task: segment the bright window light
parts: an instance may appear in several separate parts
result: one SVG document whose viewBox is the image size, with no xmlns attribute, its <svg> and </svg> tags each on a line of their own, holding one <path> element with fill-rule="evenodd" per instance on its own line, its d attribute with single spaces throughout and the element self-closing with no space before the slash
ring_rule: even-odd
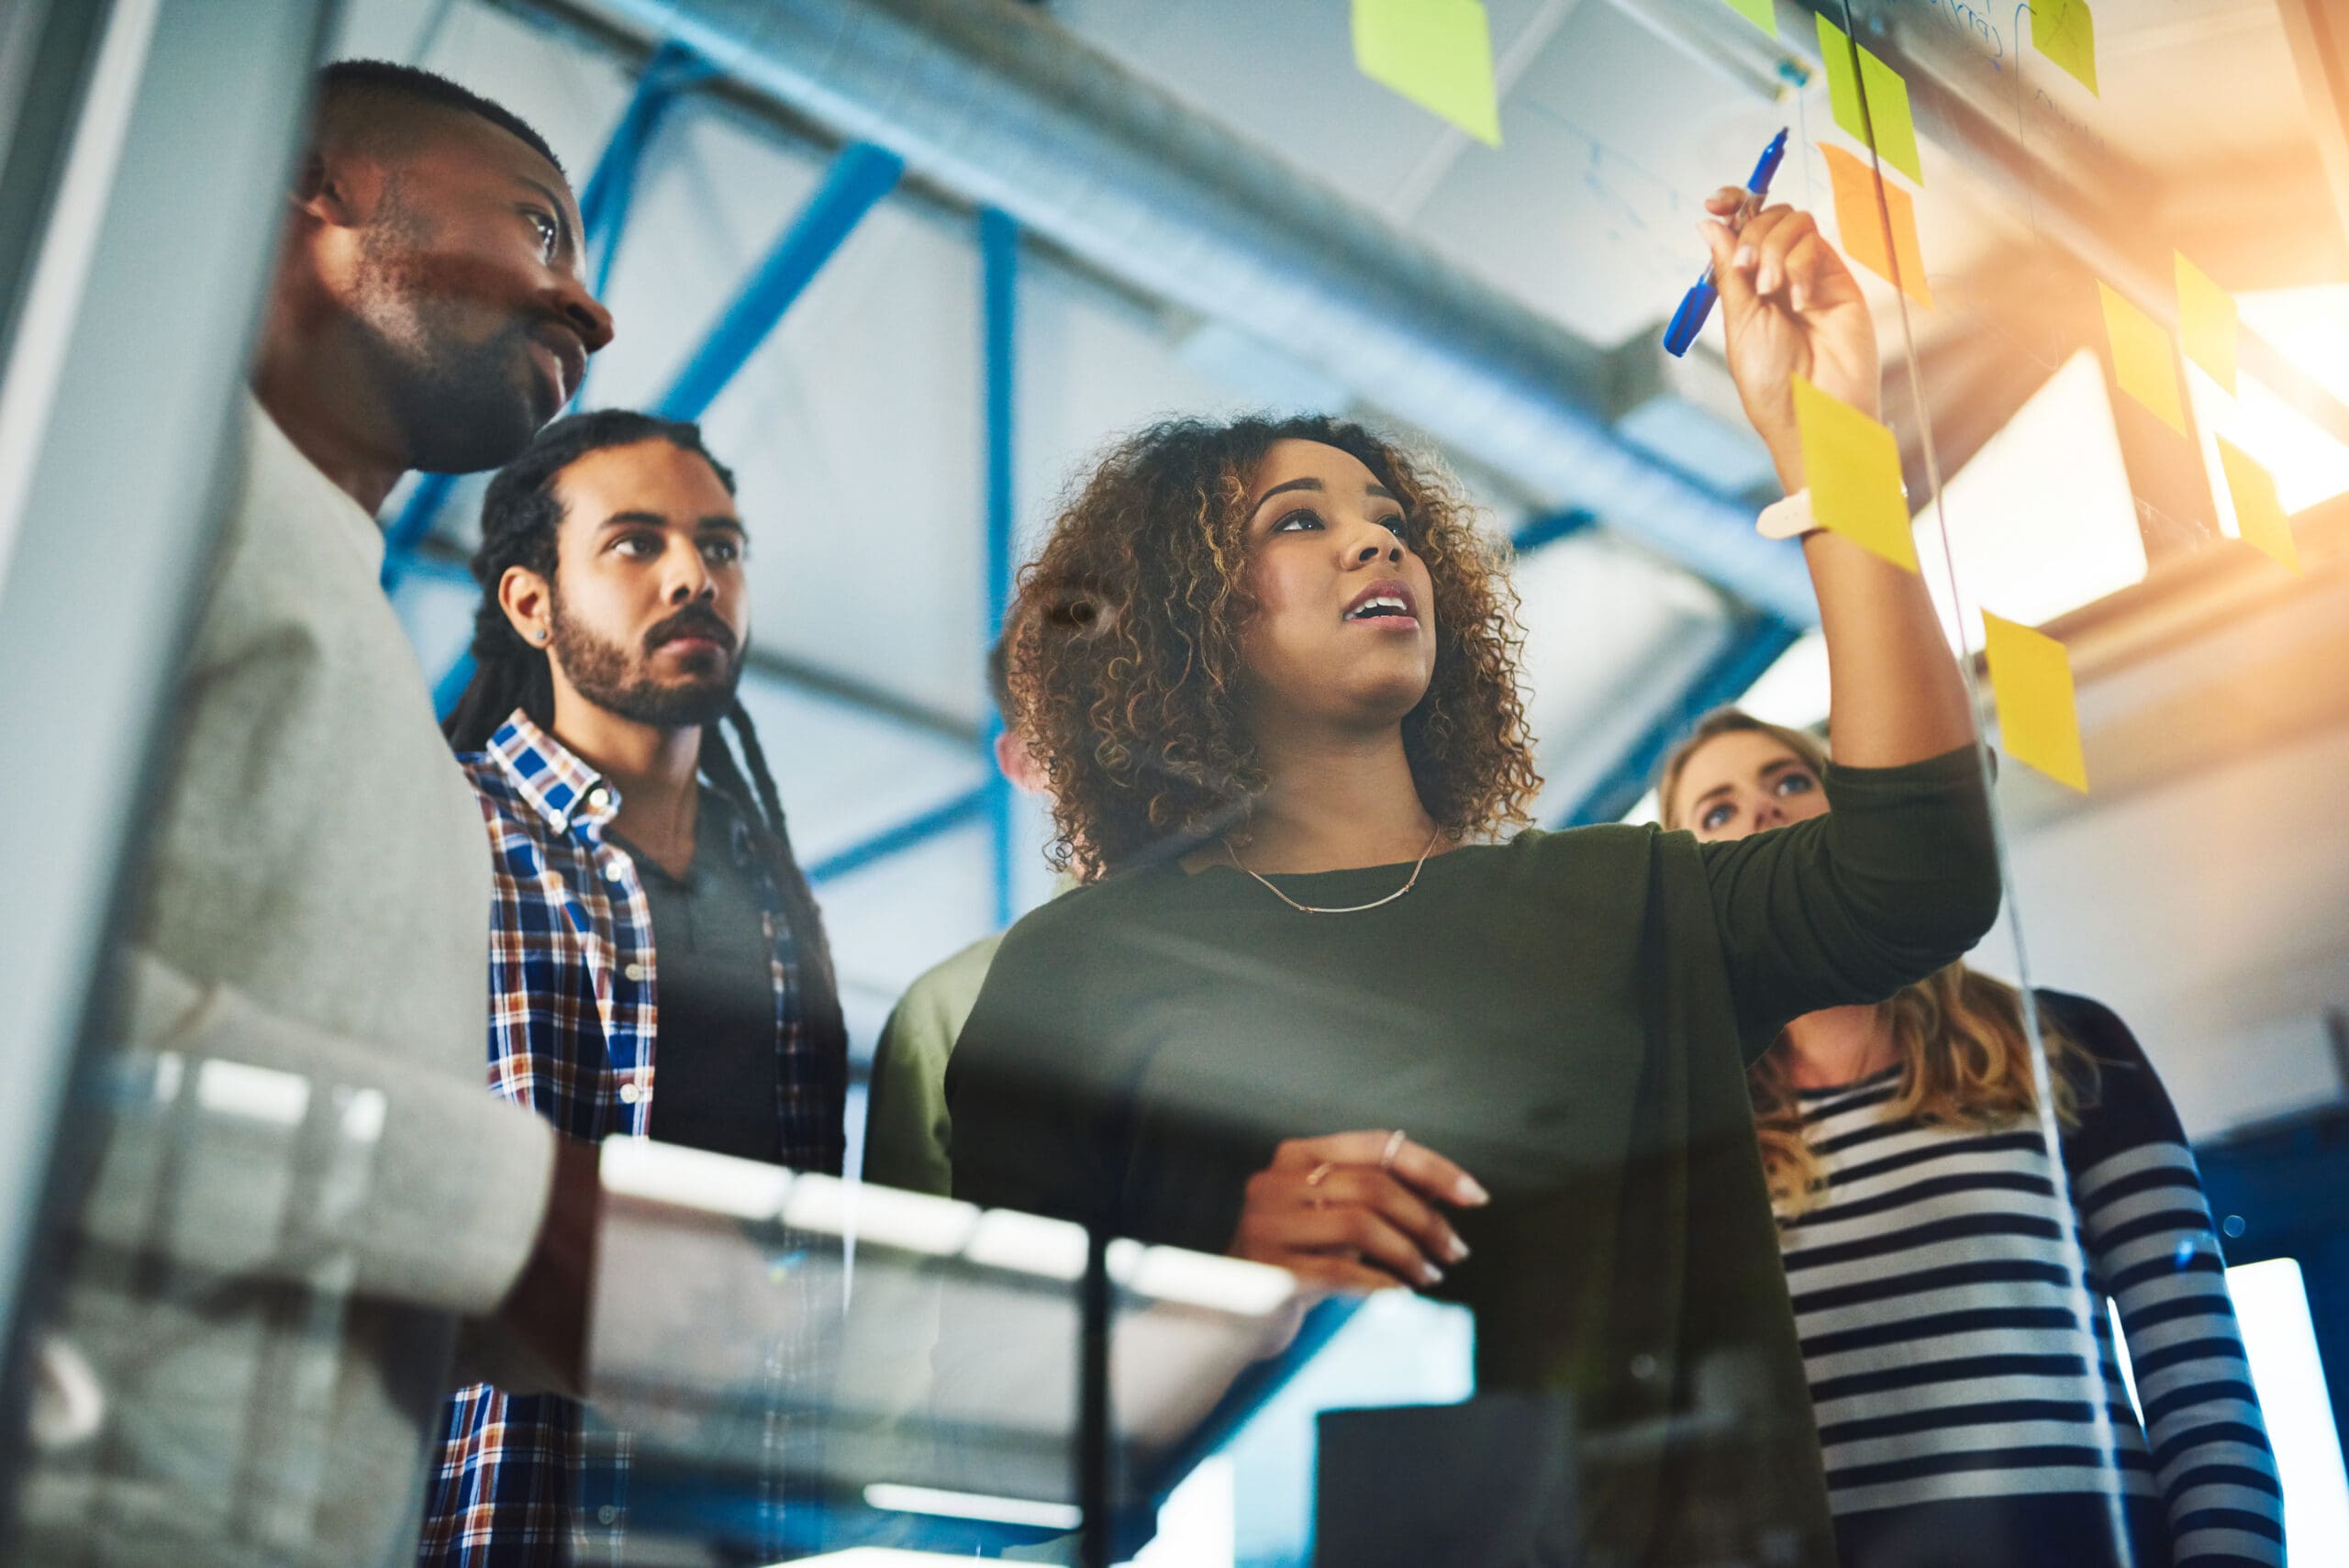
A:
<svg viewBox="0 0 2349 1568">
<path fill-rule="evenodd" d="M 889 1548 L 860 1547 L 770 1564 L 766 1568 L 924 1568 L 941 1563 L 969 1563 L 973 1559 L 961 1553 L 952 1555 Z"/>
<path fill-rule="evenodd" d="M 2277 1456 L 2286 1506 L 2287 1551 L 2289 1561 L 2302 1563 L 2349 1562 L 2349 1486 L 2300 1267 L 2295 1260 L 2282 1258 L 2230 1267 L 2227 1277 L 2269 1436 Z"/>
<path fill-rule="evenodd" d="M 1245 1317 L 1264 1317 L 1284 1306 L 1296 1293 L 1295 1277 L 1283 1269 L 1242 1260 L 1163 1247 L 1152 1247 L 1141 1254 L 1130 1280 L 1132 1290 L 1162 1300 L 1208 1308 Z"/>
<path fill-rule="evenodd" d="M 871 1507 L 879 1509 L 1065 1530 L 1074 1530 L 1082 1522 L 1082 1510 L 1072 1504 L 954 1492 L 921 1486 L 887 1483 L 873 1483 L 864 1487 L 863 1499 Z"/>
<path fill-rule="evenodd" d="M 1008 1210 L 991 1210 L 984 1214 L 962 1255 L 978 1264 L 1071 1282 L 1084 1275 L 1089 1243 L 1084 1228 L 1074 1223 Z"/>
<path fill-rule="evenodd" d="M 1936 520 L 1945 512 L 1968 636 L 1977 644 L 1982 609 L 2032 627 L 2139 582 L 2146 573 L 2144 545 L 2099 362 L 2095 351 L 2082 350 L 2053 375 L 1959 472 L 1945 478 L 1942 508 L 1926 507 L 1916 522 L 1917 549 L 1922 573 L 1953 647 L 1965 651 Z"/>
<path fill-rule="evenodd" d="M 1774 662 L 1737 701 L 1737 706 L 1763 721 L 1804 729 L 1826 719 L 1830 710 L 1829 671 L 1824 636 L 1814 629 L 1799 638 Z"/>
<path fill-rule="evenodd" d="M 2245 373 L 2238 375 L 2238 396 L 2232 398 L 2199 367 L 2188 367 L 2188 390 L 2223 528 L 2239 534 L 2213 436 L 2222 434 L 2274 475 L 2280 502 L 2288 513 L 2296 513 L 2349 489 L 2349 449 Z M 2349 284 L 2260 292 L 2237 296 L 2243 322 L 2335 396 L 2349 402 Z"/>
<path fill-rule="evenodd" d="M 603 1143 L 600 1166 L 601 1183 L 607 1193 L 736 1216 L 751 1221 L 775 1218 L 792 1181 L 792 1172 L 766 1163 L 635 1138 L 614 1138 Z"/>
<path fill-rule="evenodd" d="M 943 1256 L 959 1251 L 976 1226 L 979 1213 L 974 1206 L 928 1195 L 849 1182 L 819 1173 L 798 1177 L 782 1215 L 787 1226 L 879 1246 Z"/>
<path fill-rule="evenodd" d="M 1229 1457 L 1215 1456 L 1203 1461 L 1175 1487 L 1160 1508 L 1156 1535 L 1132 1561 L 1131 1568 L 1234 1568 L 1236 1546 L 1236 1488 L 1232 1462 Z"/>
</svg>

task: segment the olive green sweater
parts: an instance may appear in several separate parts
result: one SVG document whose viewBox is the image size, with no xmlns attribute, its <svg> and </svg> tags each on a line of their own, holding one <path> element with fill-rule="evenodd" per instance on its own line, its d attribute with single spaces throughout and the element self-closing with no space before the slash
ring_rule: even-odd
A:
<svg viewBox="0 0 2349 1568">
<path fill-rule="evenodd" d="M 1464 1165 L 1495 1196 L 1458 1220 L 1472 1253 L 1434 1293 L 1475 1310 L 1479 1387 L 1564 1391 L 1587 1445 L 1577 1487 L 1591 1561 L 1671 1564 L 1792 1546 L 1767 1561 L 1833 1562 L 1820 1463 L 1744 1085 L 1744 1067 L 1792 1017 L 1827 1006 L 1876 1001 L 1964 953 L 1993 920 L 2000 894 L 1975 754 L 1963 751 L 1899 769 L 1830 771 L 1830 816 L 1728 844 L 1634 826 L 1531 833 L 1434 858 L 1407 898 L 1360 915 L 1301 915 L 1235 869 L 1141 868 L 1064 895 L 1016 925 L 999 951 L 948 1071 L 957 1197 L 1105 1225 L 1120 1234 L 1214 1252 L 1230 1245 L 1248 1178 L 1286 1138 L 1395 1127 Z M 1393 891 L 1408 866 L 1277 878 L 1300 903 L 1354 905 Z"/>
</svg>

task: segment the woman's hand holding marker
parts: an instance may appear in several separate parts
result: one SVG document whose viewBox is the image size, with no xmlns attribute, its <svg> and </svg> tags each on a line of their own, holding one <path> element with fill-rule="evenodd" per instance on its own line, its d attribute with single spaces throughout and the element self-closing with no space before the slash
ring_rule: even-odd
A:
<svg viewBox="0 0 2349 1568">
<path fill-rule="evenodd" d="M 1878 408 L 1878 357 L 1873 321 L 1857 282 L 1808 214 L 1784 205 L 1766 207 L 1736 230 L 1722 219 L 1734 214 L 1747 193 L 1733 185 L 1716 192 L 1705 204 L 1715 216 L 1698 226 L 1710 250 L 1723 316 L 1729 364 L 1747 416 L 1767 445 L 1787 495 L 1804 486 L 1801 453 L 1790 379 L 1799 373 L 1821 390 L 1875 417 Z"/>
</svg>

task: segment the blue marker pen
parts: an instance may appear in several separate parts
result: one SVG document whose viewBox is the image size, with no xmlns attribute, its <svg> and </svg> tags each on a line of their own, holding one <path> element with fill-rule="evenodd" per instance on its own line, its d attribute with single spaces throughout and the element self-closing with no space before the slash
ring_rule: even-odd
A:
<svg viewBox="0 0 2349 1568">
<path fill-rule="evenodd" d="M 1709 317 L 1718 295 L 1713 266 L 1709 263 L 1700 281 L 1686 294 L 1668 328 L 1663 345 L 1675 357 L 1683 356 L 1694 343 Z M 1788 131 L 1783 128 L 1765 150 L 1746 185 L 1747 197 L 1728 221 L 1733 234 L 1760 210 L 1771 183 L 1785 155 Z"/>
</svg>

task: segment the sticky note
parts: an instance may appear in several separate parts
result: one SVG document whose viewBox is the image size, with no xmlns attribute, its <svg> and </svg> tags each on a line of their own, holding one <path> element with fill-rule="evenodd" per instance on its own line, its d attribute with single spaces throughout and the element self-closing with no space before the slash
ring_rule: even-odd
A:
<svg viewBox="0 0 2349 1568">
<path fill-rule="evenodd" d="M 1986 656 L 1992 683 L 2002 750 L 2012 758 L 2080 792 L 2088 787 L 2077 718 L 2075 688 L 2067 651 L 2061 643 L 2032 628 L 1985 612 Z"/>
<path fill-rule="evenodd" d="M 1778 36 L 1773 0 L 1724 0 L 1727 5 L 1774 39 Z"/>
<path fill-rule="evenodd" d="M 1817 523 L 1858 543 L 1889 562 L 1912 572 L 1918 571 L 1910 517 L 1902 487 L 1900 456 L 1893 433 L 1879 422 L 1796 374 L 1792 384 L 1808 491 Z"/>
<path fill-rule="evenodd" d="M 2236 514 L 2240 538 L 2297 573 L 2301 571 L 2296 542 L 2271 474 L 2250 456 L 2223 437 L 2215 438 Z"/>
<path fill-rule="evenodd" d="M 2029 0 L 2033 45 L 2043 56 L 2079 81 L 2091 93 L 2100 96 L 2096 72 L 2093 17 L 2087 0 Z"/>
<path fill-rule="evenodd" d="M 1820 149 L 1829 165 L 1842 251 L 1853 261 L 1900 287 L 1912 299 L 1927 308 L 1933 306 L 1918 240 L 1913 200 L 1903 188 L 1881 180 L 1874 168 L 1841 148 L 1822 144 Z M 1885 239 L 1886 217 L 1888 214 L 1892 245 L 1887 254 Z M 1884 206 L 1877 203 L 1880 188 Z"/>
<path fill-rule="evenodd" d="M 1488 18 L 1481 0 L 1353 0 L 1353 33 L 1356 62 L 1362 72 L 1490 144 L 1501 144 Z"/>
<path fill-rule="evenodd" d="M 1864 146 L 1871 146 L 1882 159 L 1921 186 L 1923 178 L 1905 80 L 1865 48 L 1857 46 L 1822 13 L 1816 18 L 1833 117 L 1838 126 Z"/>
<path fill-rule="evenodd" d="M 2160 324 L 2126 298 L 2099 280 L 2116 379 L 2123 390 L 2179 434 L 2186 434 L 2185 417 L 2170 335 Z"/>
<path fill-rule="evenodd" d="M 2234 298 L 2181 253 L 2176 255 L 2180 339 L 2186 356 L 2207 372 L 2231 395 L 2236 392 L 2238 312 Z"/>
</svg>

